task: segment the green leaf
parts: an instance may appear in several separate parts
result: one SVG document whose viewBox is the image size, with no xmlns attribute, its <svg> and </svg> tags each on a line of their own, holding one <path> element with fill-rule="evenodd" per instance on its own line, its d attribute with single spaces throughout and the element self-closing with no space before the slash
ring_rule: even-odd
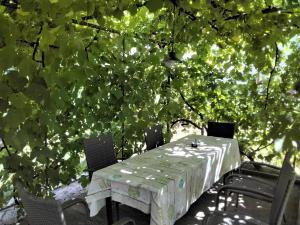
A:
<svg viewBox="0 0 300 225">
<path fill-rule="evenodd" d="M 147 1 L 146 5 L 150 12 L 154 12 L 158 10 L 163 7 L 163 1 L 161 0 L 150 0 L 148 1 Z"/>
<path fill-rule="evenodd" d="M 95 1 L 93 0 L 88 0 L 87 3 L 87 15 L 93 15 L 95 8 Z"/>
<path fill-rule="evenodd" d="M 34 10 L 34 6 L 36 3 L 35 1 L 29 0 L 24 0 L 20 2 L 22 10 L 25 11 L 32 11 Z"/>
<path fill-rule="evenodd" d="M 5 98 L 9 96 L 12 92 L 11 88 L 7 86 L 7 84 L 1 81 L 0 84 L 0 89 L 1 97 Z"/>
<path fill-rule="evenodd" d="M 9 96 L 9 100 L 14 107 L 20 109 L 24 108 L 26 104 L 27 100 L 27 98 L 21 93 L 15 93 L 17 94 L 13 94 Z"/>
<path fill-rule="evenodd" d="M 62 27 L 58 26 L 54 28 L 49 28 L 44 26 L 41 35 L 39 45 L 41 50 L 43 51 L 47 51 L 49 47 L 49 45 L 53 45 L 56 40 L 58 36 L 58 34 L 61 28 Z"/>
<path fill-rule="evenodd" d="M 26 114 L 20 109 L 21 110 L 14 109 L 10 109 L 7 114 L 5 118 L 6 121 L 8 125 L 9 123 L 9 127 L 14 129 L 18 127 L 25 119 L 26 118 Z"/>
<path fill-rule="evenodd" d="M 9 105 L 7 100 L 0 98 L 0 112 L 4 112 L 8 109 Z"/>
<path fill-rule="evenodd" d="M 44 85 L 43 85 L 36 83 L 31 83 L 26 89 L 25 91 L 24 89 L 24 94 L 29 98 L 39 103 L 43 101 L 46 101 L 49 97 L 49 93 Z"/>
<path fill-rule="evenodd" d="M 113 16 L 118 19 L 121 19 L 123 15 L 123 11 L 119 9 L 117 9 L 113 12 Z"/>
<path fill-rule="evenodd" d="M 13 89 L 17 91 L 23 91 L 28 81 L 25 77 L 21 76 L 19 72 L 14 70 L 10 71 L 9 71 L 7 75 L 8 81 L 9 86 Z"/>
</svg>

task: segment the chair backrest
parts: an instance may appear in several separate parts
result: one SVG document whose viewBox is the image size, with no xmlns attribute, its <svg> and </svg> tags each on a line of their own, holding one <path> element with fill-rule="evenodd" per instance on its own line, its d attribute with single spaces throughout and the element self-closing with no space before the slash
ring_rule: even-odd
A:
<svg viewBox="0 0 300 225">
<path fill-rule="evenodd" d="M 290 161 L 292 156 L 293 156 L 293 152 L 291 151 L 287 151 L 285 154 L 284 161 L 283 159 L 282 168 L 286 163 L 287 165 L 287 163 L 291 165 Z M 281 170 L 280 171 L 281 173 Z"/>
<path fill-rule="evenodd" d="M 113 139 L 112 134 L 103 134 L 99 136 L 87 139 L 84 140 L 84 147 L 87 163 L 88 168 L 90 172 L 94 172 L 95 171 L 117 163 L 117 159 L 114 150 Z"/>
<path fill-rule="evenodd" d="M 32 195 L 25 190 L 20 183 L 17 183 L 16 187 L 23 206 L 27 215 L 28 220 L 30 225 L 66 225 L 64 218 L 64 215 L 61 206 L 54 200 L 48 200 L 36 197 Z"/>
<path fill-rule="evenodd" d="M 215 122 L 209 121 L 208 124 L 207 135 L 210 136 L 220 137 L 227 138 L 233 138 L 234 135 L 235 123 L 231 123 Z"/>
<path fill-rule="evenodd" d="M 150 128 L 146 128 L 144 132 L 144 134 L 146 145 L 147 150 L 150 150 L 160 146 L 164 144 L 163 134 L 162 130 L 162 126 L 160 125 L 156 125 Z"/>
<path fill-rule="evenodd" d="M 294 169 L 290 163 L 289 159 L 286 159 L 289 157 L 286 157 L 282 166 L 276 187 L 275 186 L 274 197 L 272 203 L 270 215 L 269 222 L 270 225 L 280 225 L 282 221 L 284 212 L 289 198 L 289 196 L 294 185 L 293 186 L 296 177 Z"/>
</svg>

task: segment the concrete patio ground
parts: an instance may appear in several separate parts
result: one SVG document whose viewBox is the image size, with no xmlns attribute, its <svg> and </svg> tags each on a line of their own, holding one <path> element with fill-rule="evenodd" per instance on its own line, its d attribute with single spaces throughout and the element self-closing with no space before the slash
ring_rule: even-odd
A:
<svg viewBox="0 0 300 225">
<path fill-rule="evenodd" d="M 213 187 L 202 195 L 190 208 L 189 210 L 183 217 L 176 221 L 175 225 L 202 225 L 204 217 L 215 210 L 216 187 Z M 233 206 L 233 202 L 230 198 L 228 199 L 232 201 L 227 208 L 227 210 L 232 212 L 243 213 L 247 215 L 251 216 L 264 222 L 268 222 L 269 214 L 270 204 L 262 201 L 255 200 L 251 198 L 241 196 L 239 199 L 239 203 L 238 210 Z M 286 225 L 300 225 L 300 185 L 295 185 L 290 197 L 285 214 L 287 222 Z M 150 225 L 150 215 L 145 214 L 138 210 L 124 205 L 120 205 L 120 218 L 125 217 L 130 217 L 135 220 L 137 225 Z M 103 208 L 96 217 L 100 224 L 106 224 L 106 217 L 105 208 Z M 224 204 L 221 197 L 220 211 Z M 114 213 L 114 220 L 116 217 Z"/>
</svg>

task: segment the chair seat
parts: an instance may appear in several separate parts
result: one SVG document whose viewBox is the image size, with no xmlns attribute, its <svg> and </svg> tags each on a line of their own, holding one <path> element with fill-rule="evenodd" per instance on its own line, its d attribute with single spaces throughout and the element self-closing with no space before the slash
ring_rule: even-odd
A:
<svg viewBox="0 0 300 225">
<path fill-rule="evenodd" d="M 243 187 L 250 187 L 255 186 L 256 188 L 256 189 L 267 192 L 274 192 L 275 184 L 275 183 L 270 182 L 266 182 L 266 181 L 250 177 L 244 176 L 240 176 L 238 177 L 234 177 L 230 183 L 236 186 Z"/>
<path fill-rule="evenodd" d="M 274 194 L 275 183 L 260 182 L 259 179 L 254 179 L 248 178 L 245 176 L 242 177 L 233 177 L 233 178 L 229 184 L 231 186 L 245 188 L 253 188 L 258 191 L 272 195 Z M 239 191 L 237 192 L 243 194 L 253 197 L 257 196 L 253 193 L 249 194 L 249 192 Z M 263 200 L 270 201 L 271 199 L 266 197 L 261 197 L 263 196 L 259 195 L 259 199 L 261 199 L 263 198 Z"/>
<path fill-rule="evenodd" d="M 260 221 L 251 217 L 247 215 L 239 214 L 232 212 L 223 212 L 217 211 L 212 214 L 209 215 L 206 219 L 206 225 L 242 225 L 240 224 L 247 225 L 267 225 L 267 223 Z"/>
<path fill-rule="evenodd" d="M 71 208 L 70 209 L 64 210 L 64 214 L 65 220 L 67 225 L 99 225 L 99 222 L 93 220 L 86 215 L 86 213 L 82 212 L 78 211 L 80 210 L 75 210 Z"/>
</svg>

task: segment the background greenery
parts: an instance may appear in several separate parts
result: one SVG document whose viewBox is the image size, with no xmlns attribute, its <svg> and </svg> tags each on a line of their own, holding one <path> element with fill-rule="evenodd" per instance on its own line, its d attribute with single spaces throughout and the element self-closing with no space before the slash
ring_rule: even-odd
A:
<svg viewBox="0 0 300 225">
<path fill-rule="evenodd" d="M 163 123 L 167 140 L 172 136 L 171 127 L 177 122 L 192 123 L 203 132 L 208 120 L 229 121 L 237 123 L 236 135 L 243 155 L 251 159 L 259 159 L 278 164 L 282 157 L 282 150 L 299 149 L 300 143 L 300 97 L 300 53 L 300 8 L 297 0 L 206 0 L 109 0 L 0 0 L 0 132 L 8 147 L 0 150 L 0 205 L 11 196 L 13 178 L 21 178 L 33 192 L 46 192 L 60 184 L 65 184 L 80 177 L 86 163 L 80 163 L 83 153 L 82 139 L 103 132 L 113 132 L 118 158 L 123 148 L 125 158 L 135 152 L 141 152 L 143 147 L 143 129 L 156 123 Z M 172 43 L 182 63 L 171 69 L 166 68 L 163 62 L 171 49 Z M 81 178 L 82 184 L 86 183 L 85 178 Z"/>
</svg>

